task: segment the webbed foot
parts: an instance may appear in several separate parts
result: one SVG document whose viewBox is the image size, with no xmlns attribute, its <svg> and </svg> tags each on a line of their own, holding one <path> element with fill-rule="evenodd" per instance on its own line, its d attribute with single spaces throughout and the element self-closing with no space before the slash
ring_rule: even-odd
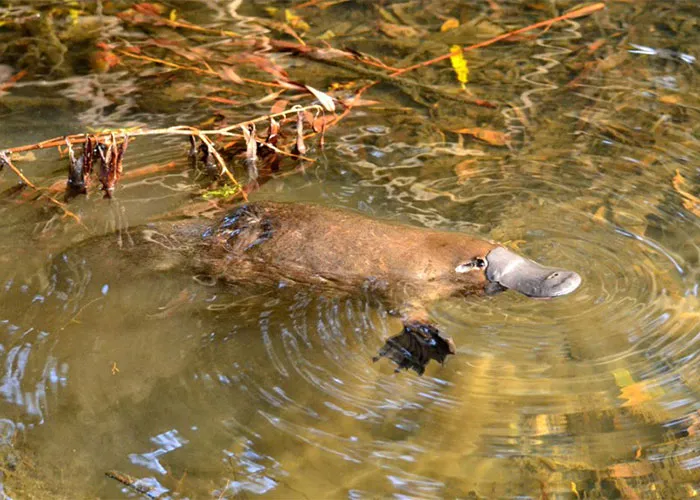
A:
<svg viewBox="0 0 700 500">
<path fill-rule="evenodd" d="M 431 359 L 443 364 L 447 356 L 456 352 L 455 345 L 451 338 L 442 337 L 437 328 L 429 324 L 417 322 L 404 323 L 404 328 L 401 333 L 388 339 L 373 359 L 374 363 L 383 357 L 387 357 L 397 364 L 396 372 L 405 369 L 412 369 L 421 376 L 424 372 L 426 366 Z"/>
</svg>

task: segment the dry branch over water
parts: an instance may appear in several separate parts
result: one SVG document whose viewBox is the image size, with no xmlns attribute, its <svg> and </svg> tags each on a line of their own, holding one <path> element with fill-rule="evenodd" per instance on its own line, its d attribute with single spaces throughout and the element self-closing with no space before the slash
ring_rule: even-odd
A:
<svg viewBox="0 0 700 500">
<path fill-rule="evenodd" d="M 499 108 L 499 103 L 474 96 L 458 89 L 453 89 L 402 76 L 415 69 L 429 66 L 449 58 L 449 54 L 401 68 L 396 65 L 356 50 L 330 47 L 325 40 L 304 40 L 301 35 L 309 28 L 303 19 L 290 11 L 285 11 L 285 23 L 255 17 L 255 23 L 293 38 L 294 42 L 252 33 L 241 33 L 230 29 L 198 25 L 183 19 L 156 3 L 140 3 L 107 17 L 100 6 L 94 53 L 90 56 L 93 69 L 102 72 L 124 67 L 134 74 L 155 64 L 167 79 L 170 72 L 223 81 L 228 86 L 210 85 L 200 97 L 211 102 L 236 106 L 241 102 L 225 94 L 258 95 L 250 103 L 273 101 L 272 111 L 283 101 L 282 94 L 293 92 L 312 94 L 321 104 L 297 106 L 219 127 L 186 126 L 180 125 L 153 129 L 145 127 L 106 130 L 95 133 L 68 135 L 1 150 L 3 155 L 1 165 L 7 165 L 27 187 L 41 191 L 12 162 L 12 155 L 23 152 L 67 146 L 70 154 L 68 190 L 74 195 L 87 192 L 93 160 L 101 160 L 99 178 L 106 197 L 110 197 L 122 173 L 125 150 L 129 140 L 140 137 L 185 135 L 196 137 L 202 144 L 202 161 L 210 172 L 216 164 L 217 175 L 227 180 L 238 195 L 246 197 L 247 190 L 235 176 L 221 152 L 241 143 L 251 181 L 256 182 L 258 150 L 308 161 L 304 139 L 320 134 L 321 146 L 326 129 L 348 114 L 355 104 L 352 99 L 342 99 L 337 92 L 325 93 L 305 84 L 294 81 L 272 56 L 276 54 L 287 54 L 369 79 L 354 97 L 359 103 L 359 95 L 377 83 L 394 85 L 421 106 L 452 102 L 491 108 Z M 16 10 L 15 28 L 29 27 L 46 37 L 46 44 L 37 44 L 37 57 L 52 64 L 51 73 L 69 74 L 73 69 L 67 66 L 69 58 L 74 56 L 68 45 L 75 29 L 94 28 L 96 20 L 86 11 L 55 9 L 46 14 L 48 21 L 34 28 L 31 19 L 32 7 Z M 510 31 L 464 48 L 463 52 L 485 47 L 539 28 L 548 29 L 558 22 L 587 16 L 604 8 L 604 4 L 596 3 L 526 27 Z M 172 40 L 161 35 L 123 42 L 109 34 L 122 24 L 155 33 L 170 30 L 190 36 Z M 295 138 L 283 145 L 278 132 L 287 122 L 295 124 Z M 7 91 L 28 73 L 23 69 L 0 83 L 0 90 Z M 255 124 L 268 123 L 267 139 L 256 136 Z M 297 5 L 297 9 L 326 8 L 315 1 Z M 327 118 L 324 113 L 335 113 L 335 102 L 345 106 L 342 114 Z M 49 196 L 50 200 L 72 218 L 78 218 L 57 200 Z M 401 27 L 384 23 L 382 30 L 390 34 Z M 72 147 L 83 144 L 83 154 L 76 160 Z M 72 19 L 67 26 L 59 18 L 65 12 Z M 243 73 L 245 66 L 256 68 L 255 75 Z M 304 135 L 304 124 L 308 125 L 311 133 Z M 25 59 L 35 61 L 31 52 Z M 391 14 L 383 13 L 383 17 L 392 19 Z M 279 160 L 273 159 L 268 162 L 276 165 Z M 463 60 L 464 71 L 469 71 Z"/>
</svg>

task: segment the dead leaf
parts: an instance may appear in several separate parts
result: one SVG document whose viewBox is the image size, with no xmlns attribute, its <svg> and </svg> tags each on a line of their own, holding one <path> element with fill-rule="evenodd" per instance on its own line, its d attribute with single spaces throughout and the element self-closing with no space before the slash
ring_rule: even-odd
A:
<svg viewBox="0 0 700 500">
<path fill-rule="evenodd" d="M 416 38 L 422 35 L 421 31 L 415 28 L 408 26 L 404 26 L 381 21 L 378 22 L 378 27 L 381 32 L 387 36 L 391 38 Z"/>
<path fill-rule="evenodd" d="M 454 170 L 458 177 L 457 182 L 460 184 L 464 184 L 468 182 L 478 171 L 474 167 L 477 161 L 476 159 L 466 159 L 457 164 L 454 168 Z"/>
<path fill-rule="evenodd" d="M 345 99 L 340 99 L 340 101 L 344 106 L 349 107 L 354 107 L 371 106 L 381 104 L 381 101 L 363 99 L 356 96 Z"/>
<path fill-rule="evenodd" d="M 276 101 L 275 101 L 270 110 L 270 114 L 274 114 L 272 115 L 278 114 L 284 111 L 287 107 L 289 103 L 289 101 L 284 99 L 280 99 Z"/>
<path fill-rule="evenodd" d="M 645 382 L 638 382 L 621 388 L 619 399 L 620 398 L 626 401 L 620 405 L 623 407 L 633 407 L 645 402 L 651 401 L 653 399 Z"/>
<path fill-rule="evenodd" d="M 159 16 L 165 12 L 166 8 L 162 5 L 157 3 L 152 3 L 145 2 L 141 3 L 133 4 L 132 9 L 142 14 L 154 16 Z"/>
<path fill-rule="evenodd" d="M 682 198 L 684 207 L 695 215 L 700 217 L 700 199 L 689 192 L 684 190 L 683 187 L 685 180 L 677 168 L 676 173 L 672 181 L 673 188 Z"/>
<path fill-rule="evenodd" d="M 659 97 L 659 102 L 661 102 L 665 104 L 670 104 L 674 105 L 678 104 L 682 101 L 681 100 L 680 96 L 676 95 L 666 95 Z"/>
<path fill-rule="evenodd" d="M 289 77 L 286 71 L 281 67 L 268 58 L 257 54 L 246 54 L 244 58 L 241 58 L 242 61 L 251 63 L 261 70 L 270 74 L 279 80 L 286 81 Z"/>
<path fill-rule="evenodd" d="M 240 102 L 234 100 L 216 96 L 208 97 L 201 97 L 201 99 L 203 99 L 218 103 L 232 105 L 236 105 L 240 104 Z"/>
<path fill-rule="evenodd" d="M 508 135 L 502 132 L 478 127 L 466 128 L 456 130 L 452 130 L 452 132 L 470 135 L 495 146 L 505 146 L 508 142 Z"/>
<path fill-rule="evenodd" d="M 455 18 L 448 18 L 442 25 L 440 29 L 441 32 L 445 32 L 456 28 L 460 25 L 459 21 Z"/>
<path fill-rule="evenodd" d="M 231 66 L 223 66 L 219 71 L 219 76 L 223 79 L 240 85 L 245 83 L 240 76 L 235 72 Z"/>
<path fill-rule="evenodd" d="M 605 205 L 601 205 L 596 211 L 593 216 L 593 220 L 594 220 L 601 223 L 606 223 L 607 221 L 605 217 L 606 211 L 606 207 Z"/>
<path fill-rule="evenodd" d="M 319 133 L 323 132 L 328 126 L 331 123 L 335 120 L 335 117 L 322 115 L 313 119 L 312 123 L 312 127 L 315 133 Z"/>
<path fill-rule="evenodd" d="M 334 112 L 336 108 L 332 97 L 310 86 L 306 85 L 305 84 L 305 88 L 315 96 L 319 101 L 324 108 L 325 109 L 330 112 Z"/>
<path fill-rule="evenodd" d="M 589 54 L 591 54 L 595 52 L 599 49 L 606 44 L 606 39 L 602 38 L 596 40 L 587 46 L 587 50 Z"/>
</svg>

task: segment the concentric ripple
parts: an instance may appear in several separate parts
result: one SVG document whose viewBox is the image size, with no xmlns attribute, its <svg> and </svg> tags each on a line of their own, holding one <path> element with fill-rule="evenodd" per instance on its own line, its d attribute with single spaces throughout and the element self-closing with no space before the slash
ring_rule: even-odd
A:
<svg viewBox="0 0 700 500">
<path fill-rule="evenodd" d="M 174 270 L 139 273 L 152 262 L 119 262 L 118 241 L 127 241 L 134 225 L 173 210 L 187 210 L 196 180 L 183 163 L 166 167 L 183 143 L 137 141 L 130 151 L 159 174 L 124 181 L 113 203 L 81 199 L 72 204 L 95 233 L 118 231 L 110 246 L 75 248 L 78 237 L 37 207 L 9 195 L 0 209 L 0 467 L 4 472 L 24 463 L 35 464 L 30 473 L 78 497 L 128 498 L 136 493 L 113 479 L 124 473 L 161 498 L 233 498 L 256 495 L 285 498 L 690 498 L 700 492 L 700 223 L 691 201 L 698 195 L 696 63 L 673 55 L 697 53 L 697 42 L 665 34 L 685 22 L 665 21 L 685 1 L 664 5 L 663 23 L 647 12 L 651 7 L 611 1 L 595 25 L 607 40 L 596 55 L 583 57 L 594 41 L 582 18 L 512 45 L 482 50 L 472 65 L 471 92 L 500 106 L 492 115 L 464 113 L 464 126 L 511 132 L 509 148 L 445 131 L 441 106 L 406 108 L 378 86 L 379 111 L 361 105 L 328 132 L 325 151 L 303 171 L 268 182 L 255 197 L 322 202 L 407 224 L 466 233 L 499 242 L 543 264 L 573 269 L 584 278 L 581 287 L 570 296 L 538 301 L 509 291 L 493 297 L 456 298 L 427 305 L 433 321 L 458 347 L 443 367 L 433 362 L 422 377 L 395 369 L 390 360 L 371 361 L 385 340 L 403 327 L 388 306 L 370 295 L 343 296 L 289 286 L 260 290 Z M 111 72 L 101 80 L 66 80 L 55 84 L 71 100 L 99 82 L 111 89 L 121 76 Z M 130 114 L 136 102 L 127 81 L 124 105 L 110 117 L 117 123 L 152 122 L 153 117 Z M 615 9 L 634 9 L 636 49 L 627 50 Z M 109 123 L 109 103 L 95 102 L 79 117 Z M 490 64 L 513 63 L 498 85 L 488 79 Z M 32 173 L 52 184 L 59 166 L 48 162 Z M 248 22 L 236 1 L 216 13 Z M 7 123 L 12 136 L 24 136 L 27 122 Z M 513 2 L 496 2 L 505 9 L 523 10 Z M 11 188 L 5 171 L 0 186 Z"/>
</svg>

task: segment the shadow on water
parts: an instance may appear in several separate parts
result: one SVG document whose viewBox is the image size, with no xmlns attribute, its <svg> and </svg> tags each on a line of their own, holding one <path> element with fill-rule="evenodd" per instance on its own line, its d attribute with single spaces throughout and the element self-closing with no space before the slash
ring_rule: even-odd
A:
<svg viewBox="0 0 700 500">
<path fill-rule="evenodd" d="M 429 312 L 459 350 L 445 365 L 431 364 L 423 377 L 394 373 L 389 362 L 371 363 L 372 355 L 402 324 L 370 298 L 331 298 L 294 287 L 246 289 L 171 269 L 142 274 L 143 262 L 114 264 L 132 229 L 153 217 L 187 205 L 197 182 L 183 163 L 170 172 L 123 183 L 115 200 L 77 199 L 72 206 L 84 216 L 93 233 L 112 233 L 113 249 L 102 253 L 75 243 L 84 238 L 35 205 L 0 202 L 0 471 L 5 479 L 24 470 L 39 485 L 7 483 L 6 493 L 22 499 L 21 487 L 44 496 L 126 498 L 136 494 L 104 473 L 115 470 L 131 476 L 155 498 L 228 498 L 267 495 L 274 498 L 687 498 L 700 490 L 699 224 L 697 212 L 685 205 L 672 179 L 681 174 L 689 193 L 698 189 L 697 27 L 680 26 L 694 7 L 693 2 L 616 4 L 593 21 L 571 21 L 531 42 L 494 47 L 474 55 L 472 74 L 480 97 L 507 102 L 492 125 L 511 132 L 513 148 L 490 147 L 464 136 L 445 135 L 437 123 L 454 119 L 446 109 L 416 110 L 389 88 L 375 89 L 372 98 L 388 103 L 382 108 L 361 110 L 328 133 L 326 150 L 305 171 L 269 182 L 255 196 L 259 199 L 316 201 L 420 226 L 462 231 L 505 243 L 540 262 L 577 270 L 584 283 L 573 296 L 538 302 L 515 294 L 442 302 Z M 79 112 L 83 123 L 163 120 L 161 115 L 126 113 L 134 103 L 104 74 L 115 109 L 92 103 L 56 119 L 67 131 Z M 172 160 L 172 144 L 138 142 L 129 150 L 143 165 Z M 607 40 L 595 67 L 579 63 L 580 55 L 599 37 Z M 35 177 L 51 182 L 62 176 L 62 165 L 48 161 L 37 166 Z M 28 118 L 10 112 L 0 130 L 18 138 Z M 74 98 L 81 85 L 95 85 L 100 75 L 73 79 L 61 88 Z M 0 192 L 12 185 L 7 172 L 0 175 Z M 349 16 L 370 8 L 350 1 Z M 212 1 L 211 17 L 229 15 Z M 532 21 L 524 16 L 508 20 L 519 27 Z M 46 138 L 45 123 L 35 131 Z"/>
</svg>

